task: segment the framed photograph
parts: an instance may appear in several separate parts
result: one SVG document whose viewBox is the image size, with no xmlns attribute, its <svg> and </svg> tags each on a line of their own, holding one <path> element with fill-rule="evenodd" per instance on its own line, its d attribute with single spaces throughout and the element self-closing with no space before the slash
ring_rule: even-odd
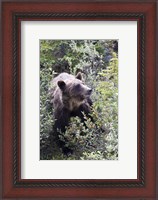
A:
<svg viewBox="0 0 158 200">
<path fill-rule="evenodd" d="M 29 198 L 77 198 L 84 199 L 88 198 L 121 199 L 157 199 L 156 156 L 156 64 L 156 1 L 141 1 L 137 2 L 127 1 L 110 2 L 106 1 L 96 2 L 73 2 L 41 1 L 37 3 L 33 1 L 23 2 L 8 2 L 2 1 L 2 122 L 2 199 L 15 198 Z"/>
</svg>

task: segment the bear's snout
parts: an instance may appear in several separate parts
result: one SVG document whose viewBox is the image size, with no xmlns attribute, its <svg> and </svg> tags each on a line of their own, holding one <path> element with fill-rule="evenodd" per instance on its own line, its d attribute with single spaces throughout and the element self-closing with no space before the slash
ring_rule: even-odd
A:
<svg viewBox="0 0 158 200">
<path fill-rule="evenodd" d="M 88 96 L 89 95 L 92 93 L 92 89 L 90 87 L 87 92 Z"/>
</svg>

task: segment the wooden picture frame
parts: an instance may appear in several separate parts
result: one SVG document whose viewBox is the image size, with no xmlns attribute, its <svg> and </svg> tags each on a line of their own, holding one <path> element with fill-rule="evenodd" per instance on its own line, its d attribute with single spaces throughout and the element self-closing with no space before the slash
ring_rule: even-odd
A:
<svg viewBox="0 0 158 200">
<path fill-rule="evenodd" d="M 2 186 L 3 184 L 2 195 L 2 199 L 15 198 L 70 198 L 100 198 L 115 199 L 119 198 L 126 199 L 154 199 L 158 198 L 156 190 L 157 183 L 156 182 L 156 103 L 156 1 L 144 1 L 134 2 L 130 1 L 116 2 L 54 2 L 46 2 L 2 2 L 2 93 L 2 150 L 3 154 L 2 161 Z M 21 93 L 21 68 L 20 22 L 23 20 L 37 20 L 42 21 L 56 20 L 54 21 L 62 20 L 66 21 L 71 20 L 108 20 L 117 21 L 121 20 L 126 21 L 135 20 L 138 24 L 138 85 L 137 89 L 138 95 L 138 176 L 137 180 L 106 180 L 102 179 L 93 180 L 89 179 L 77 180 L 49 180 L 42 179 L 38 180 L 32 179 L 21 179 L 21 154 L 20 150 L 21 138 L 21 99 L 20 101 Z"/>
</svg>

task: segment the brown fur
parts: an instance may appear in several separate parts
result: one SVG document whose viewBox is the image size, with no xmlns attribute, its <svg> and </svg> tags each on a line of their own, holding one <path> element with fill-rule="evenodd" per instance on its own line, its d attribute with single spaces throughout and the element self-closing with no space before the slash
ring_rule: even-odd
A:
<svg viewBox="0 0 158 200">
<path fill-rule="evenodd" d="M 65 127 L 68 126 L 71 117 L 77 116 L 80 117 L 82 122 L 84 121 L 83 111 L 87 116 L 90 112 L 90 107 L 92 104 L 90 97 L 91 92 L 92 92 L 91 88 L 90 88 L 83 83 L 81 73 L 78 73 L 76 77 L 72 75 L 66 73 L 62 73 L 53 79 L 52 83 L 51 98 L 51 102 L 53 103 L 55 120 L 54 131 L 58 137 L 58 130 L 60 133 L 60 131 L 64 132 L 65 131 Z"/>
</svg>

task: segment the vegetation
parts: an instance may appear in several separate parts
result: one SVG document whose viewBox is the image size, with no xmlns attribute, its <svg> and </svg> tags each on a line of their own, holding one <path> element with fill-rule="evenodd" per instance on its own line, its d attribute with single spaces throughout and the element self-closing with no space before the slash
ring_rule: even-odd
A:
<svg viewBox="0 0 158 200">
<path fill-rule="evenodd" d="M 118 159 L 118 42 L 115 40 L 41 40 L 40 45 L 40 155 L 41 159 L 82 160 L 114 160 Z M 89 118 L 85 116 L 86 122 L 86 126 L 82 124 L 78 117 L 71 118 L 70 124 L 67 128 L 65 133 L 60 133 L 60 139 L 66 142 L 66 146 L 72 149 L 74 153 L 67 155 L 63 155 L 61 150 L 57 146 L 54 138 L 49 139 L 49 136 L 52 131 L 53 124 L 55 119 L 53 119 L 53 108 L 50 102 L 49 91 L 51 79 L 60 73 L 65 72 L 70 73 L 75 75 L 79 70 L 84 74 L 85 83 L 93 89 L 92 99 L 93 103 L 92 110 L 92 114 L 93 121 Z"/>
</svg>

